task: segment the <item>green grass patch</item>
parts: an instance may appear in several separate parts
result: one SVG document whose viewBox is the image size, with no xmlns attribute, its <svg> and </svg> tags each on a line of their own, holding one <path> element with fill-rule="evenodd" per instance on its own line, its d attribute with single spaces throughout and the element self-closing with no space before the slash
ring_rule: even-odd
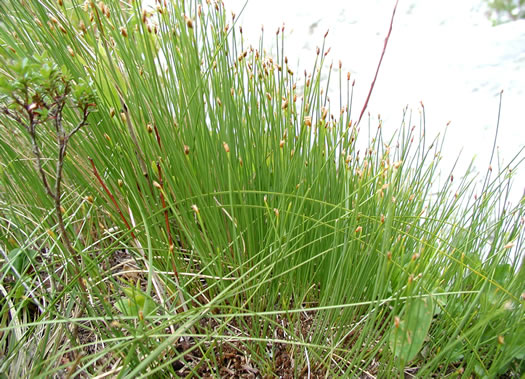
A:
<svg viewBox="0 0 525 379">
<path fill-rule="evenodd" d="M 262 42 L 245 41 L 235 21 L 218 1 L 163 1 L 155 8 L 142 8 L 140 1 L 6 0 L 0 7 L 0 75 L 1 98 L 0 109 L 0 371 L 5 377 L 92 376 L 130 377 L 337 376 L 519 376 L 524 372 L 525 331 L 524 200 L 513 206 L 508 203 L 512 173 L 522 165 L 522 152 L 506 167 L 493 163 L 478 186 L 475 173 L 450 173 L 438 184 L 444 137 L 425 140 L 424 107 L 418 117 L 405 109 L 396 134 L 384 136 L 381 122 L 352 113 L 352 82 L 340 68 L 331 71 L 328 84 L 320 79 L 326 57 L 323 40 L 310 72 L 293 72 L 284 53 L 282 32 L 275 35 L 277 49 L 266 53 Z M 342 96 L 330 100 L 328 86 L 335 85 Z M 368 139 L 360 129 L 375 130 Z"/>
</svg>

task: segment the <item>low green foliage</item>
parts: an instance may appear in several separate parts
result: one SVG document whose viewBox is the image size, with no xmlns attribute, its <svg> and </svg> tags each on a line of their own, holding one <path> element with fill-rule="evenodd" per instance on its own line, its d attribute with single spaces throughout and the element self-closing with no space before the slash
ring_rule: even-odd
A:
<svg viewBox="0 0 525 379">
<path fill-rule="evenodd" d="M 451 173 L 439 184 L 444 137 L 426 141 L 423 106 L 417 116 L 404 109 L 398 133 L 384 137 L 382 120 L 370 118 L 357 125 L 352 109 L 352 80 L 339 69 L 330 70 L 328 83 L 320 81 L 326 55 L 323 40 L 313 69 L 299 74 L 284 54 L 282 30 L 275 35 L 276 51 L 265 53 L 262 36 L 258 46 L 251 46 L 220 2 L 174 1 L 143 9 L 139 1 L 12 0 L 0 2 L 0 63 L 1 110 L 0 121 L 0 250 L 2 257 L 0 275 L 0 371 L 13 378 L 63 375 L 142 377 L 203 376 L 254 375 L 402 376 L 404 371 L 423 377 L 522 375 L 525 334 L 524 199 L 514 206 L 508 203 L 512 173 L 522 165 L 522 152 L 506 167 L 494 161 L 480 184 L 473 173 Z M 335 100 L 327 95 L 334 79 L 341 95 Z"/>
<path fill-rule="evenodd" d="M 418 298 L 410 299 L 405 306 L 405 308 L 401 314 L 404 320 L 396 319 L 390 337 L 390 347 L 396 357 L 404 362 L 408 362 L 415 358 L 422 348 L 432 322 L 433 314 L 433 308 L 432 297 L 426 298 Z"/>
<path fill-rule="evenodd" d="M 498 23 L 517 20 L 525 18 L 525 0 L 487 0 L 488 6 L 491 11 L 490 16 L 494 23 Z"/>
</svg>

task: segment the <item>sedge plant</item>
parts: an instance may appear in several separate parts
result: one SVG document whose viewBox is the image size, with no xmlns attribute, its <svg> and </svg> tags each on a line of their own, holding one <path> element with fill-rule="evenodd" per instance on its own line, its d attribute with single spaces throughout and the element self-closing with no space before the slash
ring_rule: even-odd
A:
<svg viewBox="0 0 525 379">
<path fill-rule="evenodd" d="M 475 376 L 520 375 L 524 369 L 525 336 L 524 201 L 512 205 L 508 202 L 512 173 L 522 165 L 522 153 L 505 166 L 495 162 L 479 186 L 474 172 L 447 174 L 444 183 L 437 183 L 445 138 L 425 141 L 424 105 L 415 114 L 404 108 L 397 134 L 384 136 L 382 121 L 352 113 L 353 80 L 340 68 L 330 66 L 328 82 L 321 79 L 328 53 L 322 39 L 312 68 L 301 73 L 287 63 L 282 28 L 274 35 L 276 49 L 266 52 L 264 40 L 246 42 L 233 14 L 230 18 L 220 1 L 159 1 L 151 8 L 138 1 L 8 0 L 0 3 L 0 54 L 4 112 L 0 117 L 0 244 L 1 254 L 0 371 L 9 377 L 83 376 L 152 377 L 252 375 L 297 377 L 324 376 Z M 42 155 L 36 166 L 31 131 L 13 115 L 11 85 L 23 81 L 35 84 L 14 68 L 22 65 L 33 68 L 52 67 L 89 93 L 89 100 L 62 109 L 61 119 L 76 132 L 62 157 L 51 154 L 57 146 L 52 134 L 41 133 L 35 142 Z M 42 176 L 63 186 L 59 207 L 42 184 Z M 334 83 L 342 95 L 331 100 L 328 90 Z M 377 131 L 365 140 L 361 128 Z M 60 175 L 53 168 L 63 164 Z"/>
</svg>

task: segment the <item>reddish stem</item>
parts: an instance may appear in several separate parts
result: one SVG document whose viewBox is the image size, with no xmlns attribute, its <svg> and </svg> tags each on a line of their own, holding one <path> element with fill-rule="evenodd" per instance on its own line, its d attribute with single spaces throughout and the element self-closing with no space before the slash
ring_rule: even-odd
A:
<svg viewBox="0 0 525 379">
<path fill-rule="evenodd" d="M 156 139 L 160 149 L 162 149 L 161 141 L 157 126 L 155 125 L 154 124 L 154 129 L 156 137 Z"/>
<path fill-rule="evenodd" d="M 93 161 L 91 157 L 88 157 L 89 160 L 91 164 L 93 171 L 94 174 L 106 193 L 107 194 L 118 211 L 119 214 L 124 223 L 130 232 L 133 239 L 137 239 L 132 230 L 132 229 L 123 214 L 114 197 L 107 187 L 102 179 L 99 174 Z"/>
<path fill-rule="evenodd" d="M 164 188 L 162 178 L 162 174 L 161 167 L 159 162 L 157 162 L 157 167 L 159 175 L 160 195 L 161 203 L 164 210 L 164 214 L 167 233 L 168 234 L 169 250 L 172 251 L 173 247 L 172 237 L 169 222 L 169 217 L 164 195 Z M 179 279 L 178 273 L 173 258 L 172 263 L 172 269 L 177 279 Z M 160 146 L 160 138 L 158 141 Z"/>
<path fill-rule="evenodd" d="M 362 110 L 358 120 L 357 124 L 359 124 L 366 109 L 377 78 L 382 61 L 385 53 L 386 49 L 392 30 L 394 18 L 398 3 L 399 0 L 396 0 L 391 19 L 390 27 L 386 38 L 385 39 L 384 43 L 384 47 L 378 64 L 375 75 L 370 88 L 369 92 Z"/>
</svg>

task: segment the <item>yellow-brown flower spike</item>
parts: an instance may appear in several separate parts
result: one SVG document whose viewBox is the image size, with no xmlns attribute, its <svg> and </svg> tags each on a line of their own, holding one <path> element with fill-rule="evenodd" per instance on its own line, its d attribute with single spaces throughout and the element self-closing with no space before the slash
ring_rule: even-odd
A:
<svg viewBox="0 0 525 379">
<path fill-rule="evenodd" d="M 191 207 L 195 214 L 199 214 L 200 212 L 196 204 L 193 204 Z"/>
<path fill-rule="evenodd" d="M 361 232 L 362 230 L 362 228 L 363 227 L 359 226 L 355 229 L 355 233 L 357 234 Z"/>
<path fill-rule="evenodd" d="M 154 180 L 153 182 L 153 186 L 158 189 L 162 189 L 162 186 L 158 182 Z"/>
<path fill-rule="evenodd" d="M 225 142 L 223 142 L 223 147 L 226 153 L 229 153 L 230 151 L 229 145 Z"/>
<path fill-rule="evenodd" d="M 288 105 L 288 99 L 284 99 L 283 101 L 282 99 L 282 103 L 281 107 L 283 110 L 287 109 Z"/>
<path fill-rule="evenodd" d="M 146 126 L 147 132 L 150 134 L 154 133 L 153 132 L 153 127 L 149 122 Z"/>
<path fill-rule="evenodd" d="M 501 335 L 499 335 L 498 338 L 498 344 L 503 345 L 504 343 L 504 337 Z"/>
<path fill-rule="evenodd" d="M 68 53 L 69 53 L 71 57 L 75 57 L 75 53 L 71 47 L 69 46 L 67 47 Z"/>
<path fill-rule="evenodd" d="M 279 146 L 281 147 L 279 148 L 283 148 L 285 143 L 285 140 L 280 140 Z"/>
<path fill-rule="evenodd" d="M 509 249 L 515 246 L 517 244 L 513 241 L 508 243 L 504 246 L 505 249 Z"/>
<path fill-rule="evenodd" d="M 85 200 L 86 201 L 91 204 L 93 204 L 94 200 L 93 196 L 89 195 L 84 198 Z"/>
<path fill-rule="evenodd" d="M 276 208 L 274 208 L 274 212 L 277 218 L 278 218 L 280 214 L 279 215 L 279 210 Z"/>
<path fill-rule="evenodd" d="M 327 109 L 323 107 L 322 109 L 321 118 L 323 120 L 325 120 L 328 113 L 328 110 Z"/>
<path fill-rule="evenodd" d="M 190 147 L 188 145 L 184 145 L 184 151 L 185 155 L 189 155 L 190 151 Z"/>
<path fill-rule="evenodd" d="M 79 24 L 79 29 L 83 32 L 81 33 L 85 34 L 87 33 L 87 29 L 83 21 L 80 21 Z"/>
<path fill-rule="evenodd" d="M 125 27 L 121 27 L 120 30 L 122 36 L 124 37 L 128 37 L 128 33 L 126 28 Z"/>
<path fill-rule="evenodd" d="M 121 188 L 122 188 L 124 183 L 122 179 L 118 179 L 117 182 L 118 186 Z"/>
<path fill-rule="evenodd" d="M 310 116 L 306 116 L 304 119 L 304 124 L 309 127 L 311 127 L 312 123 L 312 117 Z"/>
<path fill-rule="evenodd" d="M 400 320 L 401 321 L 399 317 L 397 316 L 395 316 L 394 319 L 394 325 L 396 329 L 399 328 L 400 324 Z"/>
</svg>

